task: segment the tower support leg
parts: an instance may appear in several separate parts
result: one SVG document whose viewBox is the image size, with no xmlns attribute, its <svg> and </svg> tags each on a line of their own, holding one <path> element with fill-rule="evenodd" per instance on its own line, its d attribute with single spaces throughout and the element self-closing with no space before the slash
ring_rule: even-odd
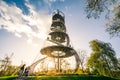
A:
<svg viewBox="0 0 120 80">
<path fill-rule="evenodd" d="M 58 66 L 58 72 L 60 72 L 60 63 L 59 52 L 58 54 L 58 62 L 57 60 Z"/>
</svg>

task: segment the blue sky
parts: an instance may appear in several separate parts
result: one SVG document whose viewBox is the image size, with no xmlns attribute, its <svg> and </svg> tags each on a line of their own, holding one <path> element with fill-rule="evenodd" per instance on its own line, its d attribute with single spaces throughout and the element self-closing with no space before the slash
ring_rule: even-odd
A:
<svg viewBox="0 0 120 80">
<path fill-rule="evenodd" d="M 50 26 L 51 22 L 52 12 L 57 9 L 61 10 L 65 15 L 65 23 L 67 30 L 67 34 L 68 32 L 71 42 L 71 43 L 75 49 L 79 49 L 86 50 L 88 55 L 92 52 L 91 51 L 89 43 L 92 40 L 97 39 L 102 41 L 111 43 L 113 48 L 116 52 L 116 56 L 120 58 L 120 46 L 119 44 L 120 38 L 116 37 L 112 38 L 110 38 L 110 35 L 106 32 L 105 31 L 105 25 L 106 21 L 104 18 L 104 14 L 103 16 L 102 14 L 100 19 L 92 19 L 94 18 L 88 19 L 87 20 L 86 15 L 84 11 L 85 7 L 85 0 L 0 0 L 0 47 L 0 59 L 4 59 L 3 58 L 6 54 L 11 55 L 9 54 L 14 53 L 13 57 L 12 58 L 13 63 L 19 65 L 23 62 L 30 64 L 32 63 L 36 56 L 36 55 L 43 56 L 41 55 L 40 54 L 40 50 L 44 45 L 45 40 L 49 31 Z"/>
</svg>

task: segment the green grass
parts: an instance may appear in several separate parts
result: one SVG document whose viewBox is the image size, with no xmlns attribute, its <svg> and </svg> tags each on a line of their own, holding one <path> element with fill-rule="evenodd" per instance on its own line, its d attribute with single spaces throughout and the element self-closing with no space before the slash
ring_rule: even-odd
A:
<svg viewBox="0 0 120 80">
<path fill-rule="evenodd" d="M 12 80 L 18 77 L 12 76 L 3 76 L 5 77 L 0 77 L 0 80 Z"/>
<path fill-rule="evenodd" d="M 87 75 L 71 75 L 63 76 L 65 75 L 61 76 L 34 76 L 26 78 L 25 80 L 120 80 L 120 79 L 116 79 L 108 77 L 103 76 L 99 76 Z M 7 77 L 0 77 L 0 80 L 14 80 L 16 77 L 9 76 L 11 77 L 5 76 Z"/>
<path fill-rule="evenodd" d="M 70 75 L 72 76 L 45 76 L 31 77 L 30 77 L 25 80 L 117 80 L 119 79 L 109 78 L 111 77 L 99 76 L 86 76 L 88 75 L 84 76 L 83 75 L 81 76 L 82 75 L 77 76 L 73 75 L 74 76 Z"/>
</svg>

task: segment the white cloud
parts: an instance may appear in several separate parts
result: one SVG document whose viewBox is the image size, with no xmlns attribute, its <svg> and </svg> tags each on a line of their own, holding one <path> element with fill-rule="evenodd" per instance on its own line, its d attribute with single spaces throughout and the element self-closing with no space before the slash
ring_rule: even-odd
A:
<svg viewBox="0 0 120 80">
<path fill-rule="evenodd" d="M 66 0 L 48 0 L 46 1 L 54 2 L 59 1 L 64 2 Z"/>
<path fill-rule="evenodd" d="M 5 29 L 10 32 L 16 34 L 14 35 L 20 38 L 22 37 L 22 34 L 26 35 L 28 37 L 28 41 L 34 39 L 32 38 L 44 39 L 46 38 L 48 29 L 49 29 L 51 23 L 49 22 L 51 22 L 51 18 L 50 15 L 48 15 L 42 12 L 41 14 L 41 12 L 37 12 L 34 7 L 35 6 L 31 5 L 27 0 L 25 4 L 28 7 L 30 14 L 28 15 L 23 14 L 21 9 L 19 8 L 15 5 L 9 5 L 3 1 L 0 1 L 0 29 Z"/>
<path fill-rule="evenodd" d="M 20 38 L 22 37 L 19 33 L 15 33 L 15 37 L 16 36 Z"/>
</svg>

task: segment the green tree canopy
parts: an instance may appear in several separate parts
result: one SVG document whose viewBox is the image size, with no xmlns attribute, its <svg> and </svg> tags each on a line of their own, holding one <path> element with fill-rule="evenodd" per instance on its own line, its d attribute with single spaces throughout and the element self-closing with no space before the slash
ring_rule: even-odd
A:
<svg viewBox="0 0 120 80">
<path fill-rule="evenodd" d="M 85 11 L 87 15 L 87 18 L 95 17 L 93 18 L 96 18 L 94 19 L 99 18 L 102 13 L 106 14 L 105 17 L 105 18 L 109 19 L 107 20 L 108 22 L 106 24 L 106 29 L 105 27 L 106 32 L 108 32 L 109 33 L 111 37 L 118 36 L 120 37 L 120 4 L 119 0 L 86 0 L 86 6 Z"/>
<path fill-rule="evenodd" d="M 113 76 L 112 75 L 111 71 L 113 70 L 117 70 L 118 68 L 118 61 L 115 55 L 116 55 L 115 52 L 112 47 L 110 43 L 105 43 L 101 41 L 97 40 L 94 40 L 90 42 L 90 46 L 92 50 L 92 54 L 90 56 L 87 63 L 87 67 L 90 68 L 88 69 L 94 72 L 96 72 L 101 75 Z"/>
</svg>

